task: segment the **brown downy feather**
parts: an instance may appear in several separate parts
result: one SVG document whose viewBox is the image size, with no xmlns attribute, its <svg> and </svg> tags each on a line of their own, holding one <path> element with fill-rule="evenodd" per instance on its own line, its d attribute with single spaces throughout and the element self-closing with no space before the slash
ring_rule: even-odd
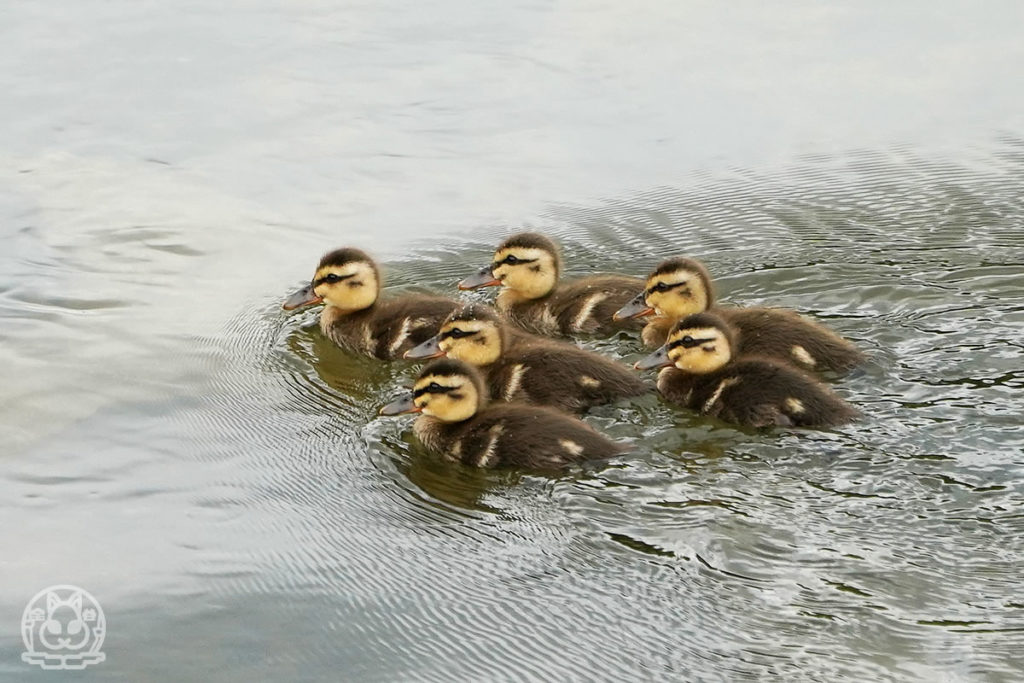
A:
<svg viewBox="0 0 1024 683">
<path fill-rule="evenodd" d="M 723 366 L 708 372 L 689 372 L 673 366 L 662 370 L 658 378 L 658 389 L 667 400 L 700 413 L 734 423 L 754 427 L 783 426 L 830 427 L 847 423 L 859 417 L 859 413 L 826 386 L 801 370 L 765 357 L 731 355 Z M 711 313 L 690 315 L 676 325 L 670 335 L 675 344 L 687 342 L 704 330 L 715 328 L 723 333 L 725 338 L 701 350 L 699 345 L 691 350 L 699 356 L 705 353 L 731 353 L 731 349 L 742 348 L 742 335 L 721 317 Z M 725 343 L 725 349 L 717 348 Z"/>
<path fill-rule="evenodd" d="M 578 462 L 611 458 L 628 450 L 628 446 L 612 441 L 583 422 L 550 408 L 515 404 L 496 403 L 482 408 L 472 417 L 462 422 L 448 423 L 426 416 L 418 418 L 413 430 L 427 448 L 470 466 L 490 468 L 501 467 L 517 467 L 541 469 L 559 469 Z"/>
<path fill-rule="evenodd" d="M 508 466 L 547 469 L 561 468 L 582 461 L 609 458 L 625 452 L 629 447 L 611 440 L 580 420 L 552 408 L 504 403 L 490 404 L 481 372 L 466 362 L 445 358 L 429 364 L 419 372 L 411 402 L 423 412 L 414 425 L 414 432 L 427 448 L 470 466 L 489 468 Z M 469 417 L 445 418 L 454 413 Z"/>
<path fill-rule="evenodd" d="M 539 262 L 516 266 L 496 261 L 493 272 L 502 277 L 506 286 L 496 299 L 496 307 L 515 325 L 530 332 L 543 335 L 610 334 L 623 329 L 639 329 L 643 322 L 630 320 L 616 321 L 612 319 L 614 312 L 633 296 L 643 282 L 636 278 L 614 275 L 597 275 L 560 283 L 563 268 L 559 247 L 553 240 L 540 233 L 525 232 L 509 236 L 495 251 L 495 259 L 524 250 Z M 546 283 L 550 282 L 551 289 L 545 293 L 543 289 L 527 294 L 525 290 L 515 290 L 510 283 L 516 280 L 523 284 L 537 284 L 529 279 L 531 270 Z M 536 254 L 547 254 L 547 260 L 538 258 Z M 518 275 L 513 279 L 512 267 Z"/>
<path fill-rule="evenodd" d="M 483 321 L 497 327 L 501 350 L 496 360 L 478 367 L 485 376 L 491 396 L 497 399 L 549 406 L 573 413 L 583 412 L 591 407 L 646 393 L 653 388 L 627 367 L 604 356 L 569 343 L 544 338 L 523 332 L 507 324 L 489 307 L 477 304 L 467 306 L 452 314 L 447 321 Z"/>
<path fill-rule="evenodd" d="M 715 287 L 707 268 L 698 260 L 678 257 L 665 260 L 652 272 L 644 286 L 659 276 L 679 271 L 689 272 L 697 277 L 706 295 L 706 311 L 722 317 L 740 333 L 741 340 L 737 355 L 754 355 L 763 356 L 809 370 L 846 373 L 864 360 L 863 353 L 852 343 L 828 328 L 793 311 L 779 308 L 755 307 L 719 307 L 716 303 Z M 656 347 L 664 343 L 676 320 L 664 317 L 654 317 L 640 335 L 647 346 Z"/>
<path fill-rule="evenodd" d="M 731 363 L 717 372 L 705 375 L 688 374 L 676 368 L 666 368 L 659 374 L 658 387 L 663 396 L 671 402 L 702 414 L 738 424 L 755 427 L 779 426 L 834 427 L 854 420 L 860 416 L 856 410 L 825 386 L 796 369 L 766 358 L 748 357 Z"/>
<path fill-rule="evenodd" d="M 456 301 L 434 296 L 415 295 L 384 301 L 380 299 L 382 280 L 378 266 L 368 254 L 356 248 L 347 247 L 330 251 L 321 258 L 310 284 L 294 293 L 282 305 L 287 310 L 318 303 L 325 304 L 320 316 L 320 326 L 325 336 L 338 345 L 347 349 L 385 360 L 399 358 L 409 349 L 434 335 L 445 317 L 461 305 Z"/>
<path fill-rule="evenodd" d="M 808 370 L 846 373 L 864 361 L 864 355 L 856 346 L 829 329 L 787 309 L 753 307 L 749 308 L 727 307 L 713 307 L 707 311 L 719 316 L 737 329 L 740 337 L 739 355 L 758 355 Z M 668 318 L 659 317 L 652 320 L 641 333 L 645 346 L 656 347 L 664 343 L 675 322 Z"/>
<path fill-rule="evenodd" d="M 632 298 L 643 284 L 642 280 L 625 276 L 613 275 L 597 275 L 561 283 L 546 297 L 529 300 L 517 300 L 513 292 L 503 291 L 496 300 L 496 306 L 512 323 L 523 329 L 536 334 L 569 336 L 577 334 L 600 335 L 609 335 L 621 330 L 640 329 L 644 321 L 632 320 L 617 321 L 612 319 L 615 312 Z"/>
<path fill-rule="evenodd" d="M 378 301 L 369 308 L 349 313 L 330 307 L 325 308 L 321 315 L 320 324 L 323 333 L 335 343 L 344 348 L 385 360 L 401 358 L 406 351 L 434 336 L 447 316 L 462 305 L 460 302 L 442 297 L 415 295 L 390 300 Z"/>
<path fill-rule="evenodd" d="M 600 355 L 574 346 L 549 340 L 528 339 L 509 348 L 496 363 L 485 368 L 493 395 L 508 400 L 551 406 L 570 412 L 582 412 L 591 407 L 642 394 L 652 389 L 626 367 Z"/>
</svg>

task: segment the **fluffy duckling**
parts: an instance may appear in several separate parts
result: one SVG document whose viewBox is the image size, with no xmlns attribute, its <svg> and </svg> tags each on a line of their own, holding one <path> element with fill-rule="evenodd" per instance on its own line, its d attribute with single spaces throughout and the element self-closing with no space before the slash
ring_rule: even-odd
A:
<svg viewBox="0 0 1024 683">
<path fill-rule="evenodd" d="M 485 377 L 490 395 L 504 400 L 551 406 L 570 412 L 581 412 L 592 406 L 612 402 L 621 398 L 639 395 L 649 390 L 629 369 L 603 356 L 566 343 L 544 339 L 518 331 L 504 323 L 491 307 L 476 304 L 466 306 L 452 313 L 442 325 L 437 335 L 405 353 L 405 358 L 422 359 L 445 356 L 470 363 L 478 367 Z"/>
<path fill-rule="evenodd" d="M 384 360 L 399 358 L 408 350 L 436 334 L 442 321 L 454 310 L 460 306 L 458 302 L 446 298 L 418 295 L 385 301 L 379 301 L 381 278 L 376 264 L 365 252 L 353 248 L 342 248 L 326 254 L 321 260 L 310 284 L 292 294 L 283 304 L 285 311 L 322 302 L 326 305 L 320 316 L 320 326 L 325 336 L 343 348 Z"/>
<path fill-rule="evenodd" d="M 579 420 L 550 408 L 515 404 L 488 404 L 488 394 L 481 374 L 472 366 L 459 360 L 441 359 L 426 366 L 416 379 L 412 393 L 385 406 L 380 411 L 382 415 L 396 415 L 404 413 L 423 413 L 414 424 L 414 432 L 427 448 L 440 453 L 449 459 L 482 468 L 509 466 L 546 469 L 561 468 L 579 461 L 610 458 L 629 449 L 625 446 L 609 439 Z"/>
<path fill-rule="evenodd" d="M 710 313 L 689 315 L 673 327 L 664 346 L 635 365 L 637 369 L 664 367 L 658 377 L 658 389 L 667 400 L 705 415 L 751 427 L 784 426 L 829 427 L 848 422 L 858 417 L 859 413 L 825 386 L 799 370 L 766 358 L 736 356 L 736 350 L 741 348 L 737 331 L 721 317 Z"/>
<path fill-rule="evenodd" d="M 612 314 L 630 299 L 643 284 L 640 279 L 616 275 L 591 276 L 559 284 L 562 265 L 559 249 L 552 240 L 538 233 L 525 232 L 508 237 L 495 251 L 492 263 L 459 283 L 459 288 L 464 290 L 490 286 L 503 286 L 496 302 L 496 308 L 519 328 L 542 335 L 609 334 L 622 329 L 636 329 L 641 325 L 631 320 L 612 320 Z"/>
<path fill-rule="evenodd" d="M 661 263 L 648 277 L 643 291 L 614 314 L 617 319 L 641 318 L 653 314 L 658 315 L 641 332 L 644 343 L 652 347 L 663 344 L 674 324 L 689 315 L 708 311 L 716 314 L 740 331 L 738 354 L 764 356 L 781 360 L 805 369 L 830 371 L 844 373 L 863 361 L 863 355 L 853 344 L 827 328 L 786 309 L 754 307 L 749 308 L 717 307 L 711 278 L 705 266 L 697 260 L 686 258 L 672 258 Z"/>
</svg>

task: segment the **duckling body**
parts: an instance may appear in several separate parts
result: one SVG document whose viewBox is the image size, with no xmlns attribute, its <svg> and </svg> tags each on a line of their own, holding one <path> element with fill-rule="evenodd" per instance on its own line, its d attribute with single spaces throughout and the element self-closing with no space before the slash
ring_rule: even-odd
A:
<svg viewBox="0 0 1024 683">
<path fill-rule="evenodd" d="M 603 356 L 567 343 L 544 339 L 518 331 L 504 323 L 491 308 L 480 305 L 469 305 L 455 312 L 442 324 L 439 335 L 405 354 L 410 358 L 422 358 L 443 355 L 474 364 L 483 373 L 491 397 L 553 407 L 569 412 L 581 412 L 591 407 L 648 392 L 651 388 L 626 367 Z"/>
<path fill-rule="evenodd" d="M 410 297 L 379 302 L 367 309 L 348 313 L 332 307 L 325 308 L 320 317 L 321 331 L 336 344 L 351 351 L 386 360 L 402 358 L 405 352 L 435 335 L 441 323 L 459 304 L 447 298 L 418 295 Z"/>
<path fill-rule="evenodd" d="M 358 249 L 344 248 L 326 254 L 321 260 L 311 284 L 293 294 L 283 305 L 286 310 L 321 302 L 327 304 L 319 317 L 322 333 L 336 344 L 348 350 L 384 360 L 401 358 L 405 352 L 434 335 L 445 318 L 461 304 L 453 300 L 437 296 L 413 295 L 384 301 L 380 301 L 380 276 L 377 266 L 368 255 Z"/>
<path fill-rule="evenodd" d="M 803 369 L 846 373 L 863 361 L 863 355 L 854 345 L 830 330 L 788 309 L 757 307 L 715 307 L 708 310 L 735 327 L 739 333 L 739 356 L 755 355 L 777 360 Z M 642 339 L 649 348 L 663 345 L 676 320 L 668 317 L 657 317 L 649 322 L 641 332 Z"/>
<path fill-rule="evenodd" d="M 503 290 L 496 299 L 496 308 L 514 324 L 524 330 L 541 335 L 610 334 L 623 329 L 639 329 L 642 323 L 629 320 L 613 320 L 613 313 L 630 300 L 643 283 L 640 279 L 618 275 L 599 275 L 559 283 L 562 266 L 558 248 L 552 240 L 537 233 L 520 233 L 505 240 L 495 251 L 492 264 L 459 283 L 461 289 L 473 289 L 485 286 L 502 286 Z"/>
<path fill-rule="evenodd" d="M 739 331 L 740 345 L 736 355 L 759 355 L 787 363 L 803 369 L 846 373 L 864 360 L 862 352 L 854 345 L 831 330 L 790 310 L 775 308 L 754 307 L 748 308 L 716 306 L 711 277 L 702 263 L 693 259 L 673 258 L 661 263 L 648 278 L 642 292 L 616 313 L 616 318 L 657 314 L 641 333 L 642 341 L 651 348 L 662 345 L 676 322 L 686 316 L 706 311 L 716 314 Z"/>
<path fill-rule="evenodd" d="M 588 460 L 609 458 L 624 452 L 626 447 L 607 438 L 579 420 L 551 408 L 516 404 L 488 404 L 485 384 L 479 372 L 469 364 L 444 358 L 427 365 L 418 376 L 412 396 L 395 401 L 382 409 L 382 414 L 391 415 L 406 412 L 422 412 L 414 425 L 414 432 L 427 448 L 455 461 L 475 467 L 490 468 L 509 466 L 546 469 L 555 469 Z"/>
<path fill-rule="evenodd" d="M 585 424 L 549 408 L 516 404 L 490 405 L 465 422 L 451 424 L 432 417 L 420 417 L 414 425 L 414 432 L 427 448 L 467 465 L 490 468 L 508 466 L 543 469 L 556 469 L 582 461 L 609 458 L 624 452 L 625 448 L 600 434 Z"/>
<path fill-rule="evenodd" d="M 717 372 L 705 375 L 693 375 L 675 368 L 665 368 L 659 374 L 657 385 L 660 392 L 668 401 L 709 417 L 715 417 L 731 423 L 754 427 L 781 426 L 834 427 L 855 419 L 858 413 L 831 391 L 799 371 L 769 359 L 752 357 L 737 361 Z"/>
<path fill-rule="evenodd" d="M 602 275 L 583 278 L 559 284 L 550 294 L 538 299 L 528 299 L 509 289 L 501 292 L 495 300 L 496 308 L 521 329 L 540 335 L 552 335 L 567 336 L 578 334 L 605 336 L 624 329 L 639 329 L 639 323 L 612 321 L 612 314 L 631 298 L 642 281 L 636 278 L 616 275 Z"/>
<path fill-rule="evenodd" d="M 670 333 L 666 345 L 636 366 L 642 368 L 671 364 L 659 373 L 657 386 L 666 400 L 704 415 L 751 427 L 784 426 L 829 427 L 840 425 L 856 419 L 859 413 L 832 391 L 802 371 L 770 359 L 759 357 L 734 357 L 731 350 L 737 347 L 737 332 L 721 317 L 708 313 L 689 316 L 678 323 Z"/>
</svg>

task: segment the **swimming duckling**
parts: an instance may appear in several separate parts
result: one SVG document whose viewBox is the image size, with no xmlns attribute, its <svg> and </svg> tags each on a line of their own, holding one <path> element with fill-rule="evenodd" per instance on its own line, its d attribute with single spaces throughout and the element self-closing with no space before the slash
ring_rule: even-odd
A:
<svg viewBox="0 0 1024 683">
<path fill-rule="evenodd" d="M 427 448 L 440 453 L 449 459 L 482 468 L 505 466 L 551 469 L 586 460 L 609 458 L 624 452 L 627 447 L 609 439 L 581 421 L 551 408 L 503 403 L 488 405 L 487 391 L 480 371 L 468 364 L 454 359 L 441 359 L 428 364 L 419 374 L 411 394 L 386 405 L 380 411 L 383 416 L 414 412 L 423 413 L 414 424 L 414 432 Z"/>
<path fill-rule="evenodd" d="M 643 284 L 640 279 L 616 275 L 591 276 L 563 283 L 558 282 L 563 267 L 558 247 L 552 240 L 538 233 L 526 232 L 510 236 L 495 251 L 492 263 L 458 284 L 462 290 L 499 285 L 503 288 L 496 300 L 496 308 L 518 327 L 542 335 L 563 334 L 609 334 L 622 329 L 636 329 L 641 325 L 632 320 L 612 320 L 612 314 L 630 299 Z"/>
<path fill-rule="evenodd" d="M 776 425 L 789 426 L 828 427 L 843 424 L 858 417 L 859 413 L 825 386 L 799 370 L 766 358 L 736 356 L 733 352 L 741 346 L 737 331 L 722 318 L 710 312 L 687 316 L 673 327 L 664 346 L 635 365 L 637 369 L 664 367 L 658 377 L 658 389 L 667 400 L 705 415 L 746 426 L 761 427 Z"/>
<path fill-rule="evenodd" d="M 417 295 L 384 301 L 379 300 L 381 280 L 377 266 L 365 252 L 352 248 L 342 248 L 326 254 L 321 260 L 310 284 L 292 294 L 283 304 L 285 311 L 322 302 L 326 305 L 320 316 L 320 326 L 324 334 L 340 347 L 385 360 L 399 358 L 408 350 L 436 334 L 442 321 L 454 310 L 460 306 L 459 302 L 447 298 Z"/>
<path fill-rule="evenodd" d="M 844 373 L 863 361 L 863 355 L 854 345 L 831 330 L 787 309 L 755 307 L 745 308 L 716 306 L 711 277 L 703 264 L 697 260 L 685 258 L 672 258 L 661 263 L 647 279 L 644 289 L 631 301 L 615 313 L 617 319 L 639 318 L 654 314 L 658 315 L 641 332 L 644 343 L 651 347 L 663 344 L 669 332 L 677 321 L 692 314 L 710 310 L 738 329 L 741 347 L 736 351 L 740 355 L 759 355 L 782 360 L 805 369 L 822 370 Z"/>
<path fill-rule="evenodd" d="M 521 332 L 505 324 L 491 307 L 475 304 L 466 306 L 452 313 L 442 325 L 437 335 L 405 353 L 405 358 L 422 359 L 444 356 L 468 362 L 478 367 L 486 378 L 490 395 L 504 400 L 551 406 L 570 412 L 581 412 L 592 406 L 612 402 L 621 398 L 639 395 L 649 390 L 628 368 L 596 353 L 566 343 L 541 338 Z"/>
</svg>

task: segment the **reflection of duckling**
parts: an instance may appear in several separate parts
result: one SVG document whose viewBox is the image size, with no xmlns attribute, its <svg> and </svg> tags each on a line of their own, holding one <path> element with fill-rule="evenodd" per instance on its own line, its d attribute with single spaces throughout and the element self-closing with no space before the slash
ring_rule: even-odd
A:
<svg viewBox="0 0 1024 683">
<path fill-rule="evenodd" d="M 414 424 L 414 432 L 426 447 L 451 459 L 476 467 L 516 466 L 534 468 L 559 468 L 583 460 L 610 458 L 628 449 L 623 445 L 612 441 L 577 419 L 550 408 L 513 404 L 487 404 L 487 391 L 480 373 L 473 367 L 458 360 L 442 359 L 427 365 L 419 374 L 411 394 L 382 407 L 381 414 L 390 415 L 412 412 L 424 413 Z"/>
<path fill-rule="evenodd" d="M 758 427 L 775 425 L 828 427 L 846 423 L 858 417 L 857 411 L 826 387 L 798 370 L 765 358 L 733 356 L 733 350 L 737 348 L 737 332 L 719 316 L 709 313 L 689 315 L 674 326 L 662 348 L 636 364 L 637 369 L 671 366 L 660 371 L 657 388 L 667 400 L 702 414 L 743 425 Z"/>
<path fill-rule="evenodd" d="M 405 351 L 436 334 L 441 322 L 461 304 L 446 298 L 417 295 L 382 302 L 378 300 L 381 280 L 377 266 L 367 254 L 355 248 L 343 248 L 326 254 L 320 261 L 311 284 L 292 294 L 282 306 L 287 310 L 322 302 L 327 304 L 320 316 L 320 325 L 324 334 L 339 346 L 381 359 L 400 358 Z"/>
<path fill-rule="evenodd" d="M 609 334 L 620 329 L 635 329 L 640 326 L 632 320 L 613 321 L 612 314 L 630 299 L 643 284 L 640 279 L 616 275 L 593 276 L 559 284 L 562 263 L 556 244 L 544 235 L 526 232 L 514 235 L 505 240 L 496 250 L 491 264 L 459 283 L 459 289 L 475 289 L 481 287 L 502 285 L 503 289 L 495 301 L 497 309 L 519 327 L 540 334 Z"/>
<path fill-rule="evenodd" d="M 405 353 L 406 358 L 420 359 L 446 356 L 474 364 L 484 373 L 492 396 L 506 400 L 551 406 L 572 412 L 578 412 L 593 406 L 644 393 L 648 388 L 627 368 L 603 356 L 566 343 L 540 338 L 520 332 L 503 323 L 494 311 L 487 306 L 470 305 L 452 313 L 442 325 L 438 335 Z"/>
<path fill-rule="evenodd" d="M 658 314 L 643 330 L 642 338 L 649 347 L 662 345 L 676 321 L 692 314 L 707 311 L 717 314 L 740 332 L 739 355 L 755 354 L 782 360 L 806 369 L 846 372 L 863 360 L 863 354 L 851 343 L 825 327 L 786 309 L 754 307 L 750 308 L 716 307 L 711 277 L 703 264 L 693 259 L 673 258 L 663 262 L 648 277 L 644 290 L 614 314 L 618 319 L 637 318 L 653 314 Z"/>
</svg>

